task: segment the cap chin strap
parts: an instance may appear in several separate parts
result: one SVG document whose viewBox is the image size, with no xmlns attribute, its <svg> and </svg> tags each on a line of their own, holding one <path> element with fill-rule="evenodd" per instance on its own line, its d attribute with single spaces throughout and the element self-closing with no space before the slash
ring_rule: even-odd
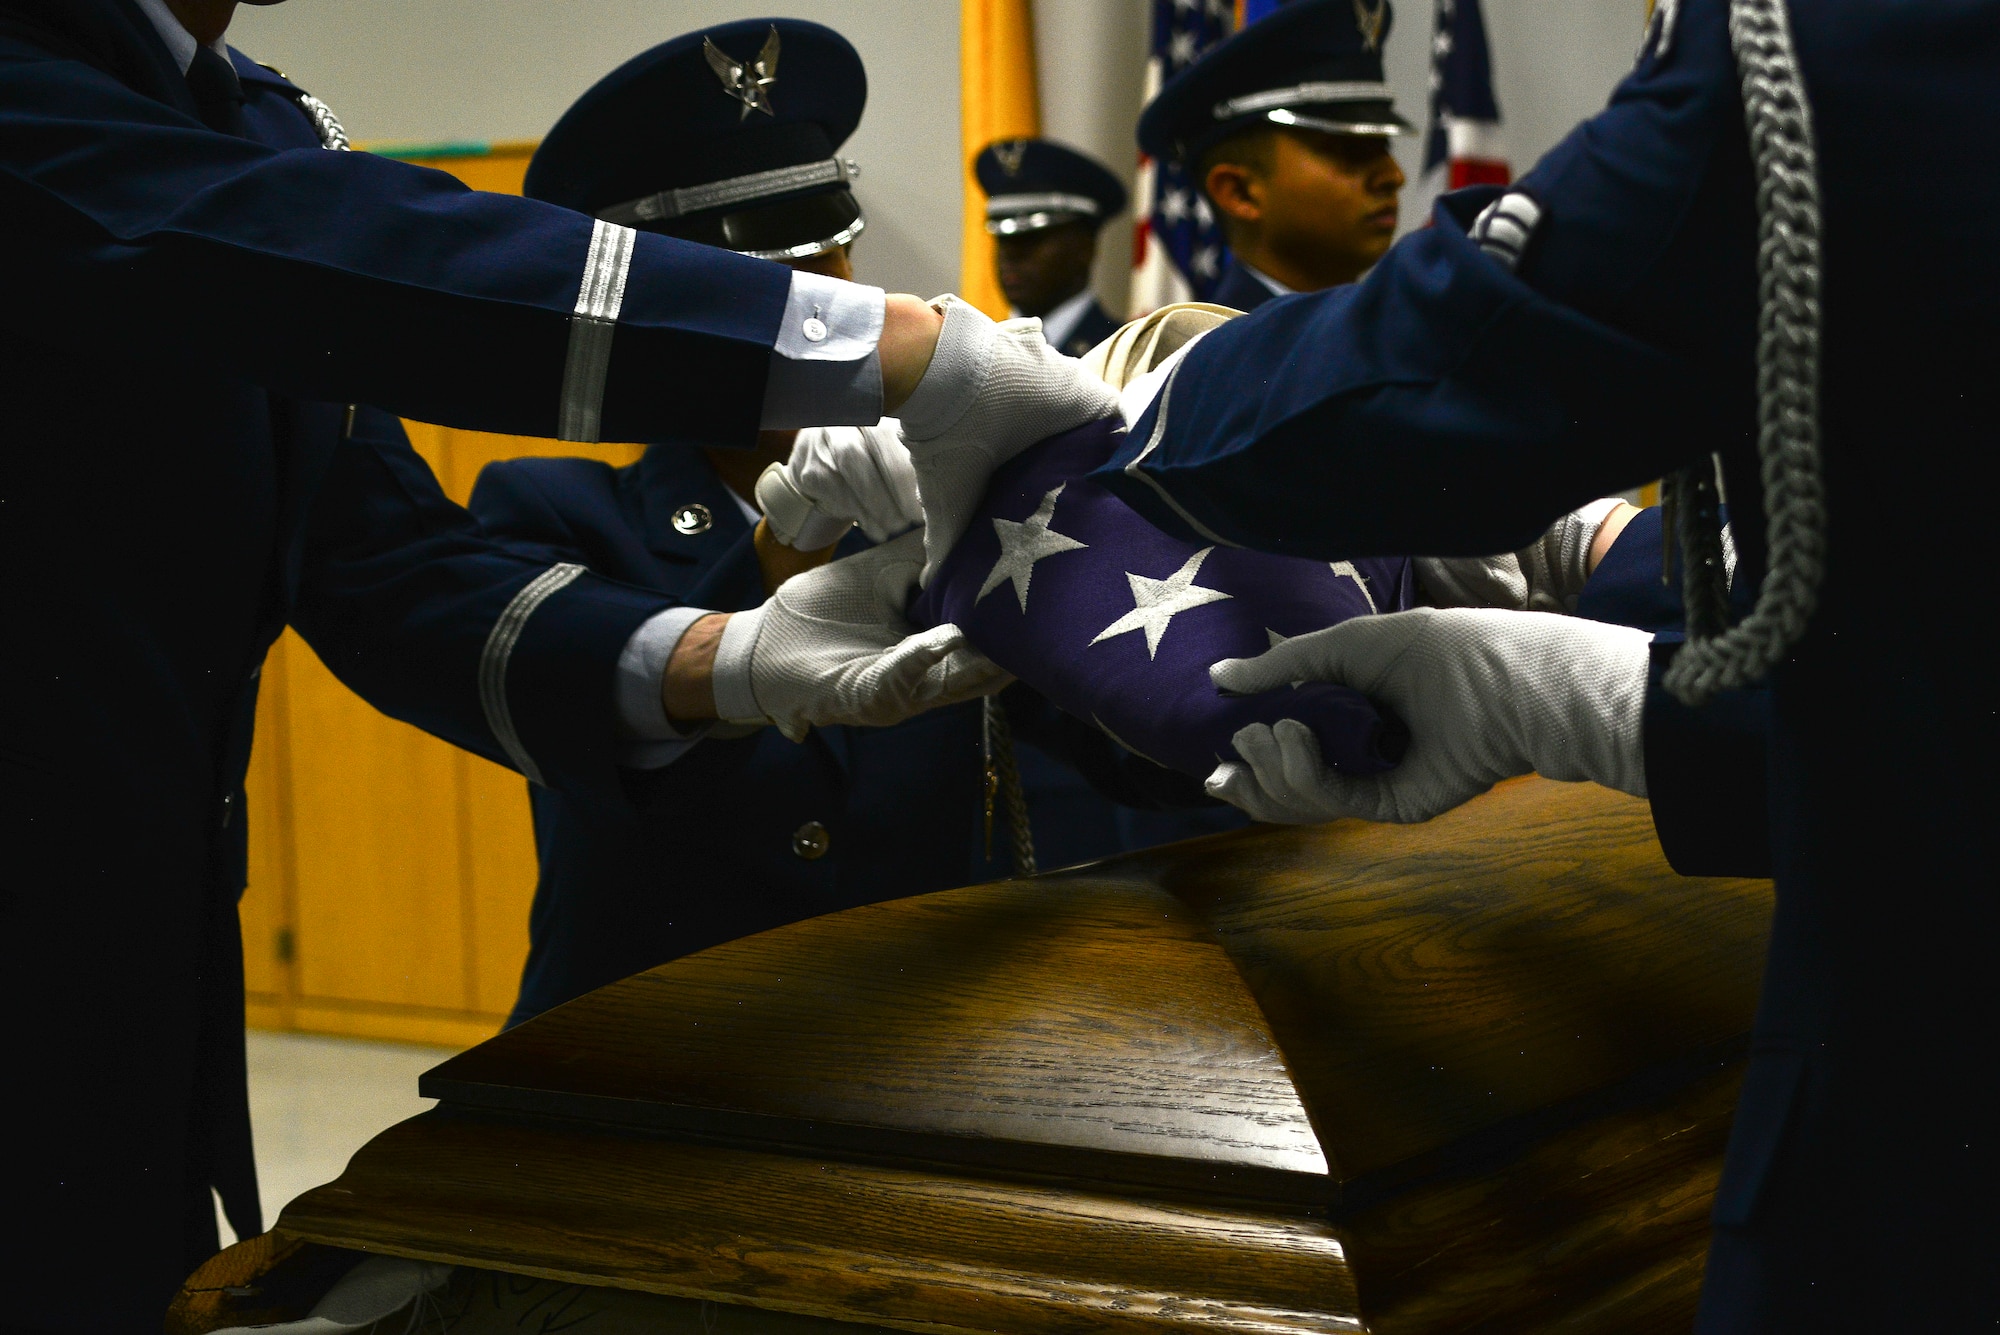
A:
<svg viewBox="0 0 2000 1335">
<path fill-rule="evenodd" d="M 682 188 L 665 190 L 601 209 L 597 216 L 606 221 L 628 226 L 677 219 L 695 213 L 736 207 L 781 195 L 812 188 L 845 184 L 861 175 L 859 164 L 850 159 L 837 158 L 773 169 Z"/>
<path fill-rule="evenodd" d="M 784 262 L 810 258 L 833 251 L 850 243 L 865 229 L 865 218 L 857 217 L 852 224 L 829 237 L 785 248 L 758 250 L 741 250 L 733 252 L 754 258 Z"/>
<path fill-rule="evenodd" d="M 1274 108 L 1316 104 L 1362 102 L 1392 102 L 1393 94 L 1385 81 L 1312 81 L 1284 87 L 1263 90 L 1217 103 L 1212 109 L 1212 118 L 1219 122 Z"/>
<path fill-rule="evenodd" d="M 1301 115 L 1287 108 L 1278 108 L 1265 113 L 1262 119 L 1277 125 L 1318 131 L 1327 133 L 1366 136 L 1398 136 L 1408 132 L 1412 128 L 1398 118 L 1385 121 L 1353 121 Z"/>
<path fill-rule="evenodd" d="M 1768 565 L 1755 605 L 1739 624 L 1722 630 L 1718 607 L 1726 606 L 1726 576 L 1718 549 L 1704 534 L 1689 543 L 1683 585 L 1690 639 L 1668 668 L 1663 685 L 1679 699 L 1696 707 L 1719 692 L 1761 683 L 1801 638 L 1816 607 L 1825 557 L 1825 510 L 1820 458 L 1818 390 L 1822 316 L 1821 301 L 1820 205 L 1812 117 L 1783 0 L 1730 0 L 1729 33 L 1739 74 L 1755 175 L 1758 222 L 1759 313 L 1757 331 L 1758 449 L 1766 517 Z M 1668 480 L 1685 528 L 1697 512 L 1713 525 L 1714 464 L 1706 459 Z M 1671 35 L 1670 25 L 1660 24 L 1663 49 Z"/>
</svg>

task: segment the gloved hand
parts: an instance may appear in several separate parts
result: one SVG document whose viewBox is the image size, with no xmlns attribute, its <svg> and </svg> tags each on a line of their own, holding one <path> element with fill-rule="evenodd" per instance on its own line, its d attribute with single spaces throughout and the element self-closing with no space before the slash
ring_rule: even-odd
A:
<svg viewBox="0 0 2000 1335">
<path fill-rule="evenodd" d="M 1304 680 L 1338 682 L 1393 708 L 1411 730 L 1410 748 L 1396 770 L 1364 779 L 1340 775 L 1324 767 L 1311 730 L 1293 720 L 1247 726 L 1232 739 L 1241 760 L 1220 764 L 1205 783 L 1208 791 L 1262 821 L 1310 824 L 1347 816 L 1404 823 L 1427 820 L 1489 789 L 1498 780 L 1533 771 L 1560 781 L 1590 780 L 1640 797 L 1646 793 L 1642 734 L 1651 634 L 1633 629 L 1545 613 L 1473 609 L 1420 609 L 1360 619 L 1286 641 L 1257 658 L 1219 661 L 1210 671 L 1218 688 L 1247 695 Z"/>
<path fill-rule="evenodd" d="M 946 624 L 917 634 L 901 614 L 922 564 L 922 535 L 914 533 L 793 577 L 760 607 L 731 615 L 717 648 L 712 678 L 717 716 L 728 722 L 770 722 L 796 742 L 814 725 L 889 726 L 925 710 L 989 693 L 1006 685 L 1011 678 L 970 646 L 956 627 Z"/>
<path fill-rule="evenodd" d="M 807 428 L 799 431 L 787 463 L 769 465 L 756 483 L 756 499 L 772 534 L 782 545 L 803 551 L 817 551 L 835 542 L 855 523 L 878 544 L 924 522 L 915 473 L 897 419 L 885 419 L 874 427 Z"/>
<path fill-rule="evenodd" d="M 929 368 L 901 410 L 903 439 L 912 457 L 925 520 L 923 582 L 927 582 L 964 532 L 994 470 L 1032 444 L 1117 412 L 1117 393 L 1073 359 L 1067 358 L 1045 343 L 1038 320 L 1026 319 L 997 323 L 953 296 L 938 299 L 946 318 Z"/>
<path fill-rule="evenodd" d="M 1623 503 L 1616 497 L 1596 500 L 1562 517 L 1533 544 L 1517 552 L 1488 557 L 1452 558 L 1420 557 L 1415 562 L 1420 583 L 1432 604 L 1441 607 L 1483 607 L 1559 613 L 1572 613 L 1591 573 L 1590 550 L 1601 525 Z"/>
</svg>

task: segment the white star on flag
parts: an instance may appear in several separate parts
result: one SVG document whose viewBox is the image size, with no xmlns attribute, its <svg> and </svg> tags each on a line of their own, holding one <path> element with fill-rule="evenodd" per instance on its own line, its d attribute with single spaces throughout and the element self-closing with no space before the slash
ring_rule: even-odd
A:
<svg viewBox="0 0 2000 1335">
<path fill-rule="evenodd" d="M 1215 549 L 1209 546 L 1192 555 L 1177 572 L 1162 581 L 1127 572 L 1127 577 L 1135 602 L 1135 608 L 1114 621 L 1091 641 L 1092 645 L 1133 630 L 1144 630 L 1150 660 L 1156 656 L 1158 646 L 1173 618 L 1181 612 L 1210 603 L 1230 599 L 1230 594 L 1194 585 L 1194 581 L 1204 560 Z"/>
<path fill-rule="evenodd" d="M 1033 566 L 1041 559 L 1068 551 L 1084 549 L 1087 545 L 1050 529 L 1054 509 L 1066 483 L 1048 492 L 1025 523 L 996 518 L 992 521 L 1000 543 L 1001 555 L 976 595 L 975 604 L 1003 583 L 1012 580 L 1021 612 L 1026 613 Z"/>
<path fill-rule="evenodd" d="M 1378 613 L 1379 609 L 1368 587 L 1365 578 L 1351 561 L 1339 561 L 1330 563 L 1334 575 L 1351 579 L 1361 591 L 1372 613 Z"/>
<path fill-rule="evenodd" d="M 1170 189 L 1162 193 L 1158 210 L 1161 217 L 1170 224 L 1180 222 L 1188 215 L 1188 196 L 1178 189 Z"/>
</svg>

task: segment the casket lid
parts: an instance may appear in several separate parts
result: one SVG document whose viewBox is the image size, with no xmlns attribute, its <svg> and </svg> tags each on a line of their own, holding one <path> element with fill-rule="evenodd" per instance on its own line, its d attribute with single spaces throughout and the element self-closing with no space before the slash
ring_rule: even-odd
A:
<svg viewBox="0 0 2000 1335">
<path fill-rule="evenodd" d="M 1336 1204 L 1454 1156 L 1501 1152 L 1634 1090 L 1690 1078 L 1739 1046 L 1752 1008 L 1770 901 L 1762 883 L 1707 883 L 1697 895 L 1660 858 L 1644 804 L 1583 787 L 1516 783 L 1419 831 L 1359 825 L 1251 832 L 1104 865 L 857 908 L 718 947 L 602 989 L 493 1039 L 427 1073 L 420 1091 L 452 1108 L 518 1119 L 594 1123 L 705 1141 L 998 1174 L 1082 1179 L 1119 1189 L 1297 1205 Z"/>
</svg>

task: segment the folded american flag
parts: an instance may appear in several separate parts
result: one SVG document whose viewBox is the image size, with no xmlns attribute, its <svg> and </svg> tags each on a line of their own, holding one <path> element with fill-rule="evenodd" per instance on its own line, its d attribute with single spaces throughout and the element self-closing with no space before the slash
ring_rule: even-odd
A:
<svg viewBox="0 0 2000 1335">
<path fill-rule="evenodd" d="M 1313 728 L 1329 765 L 1355 776 L 1383 772 L 1399 760 L 1408 736 L 1400 722 L 1355 691 L 1315 682 L 1241 699 L 1223 696 L 1212 684 L 1207 671 L 1217 659 L 1258 655 L 1282 640 L 1359 615 L 1405 609 L 1416 603 L 1412 564 L 1405 558 L 1325 562 L 1184 542 L 1160 531 L 1085 476 L 1109 458 L 1124 428 L 1108 418 L 1038 444 L 995 473 L 978 516 L 909 612 L 919 627 L 953 622 L 997 664 L 1139 755 L 1201 779 L 1234 754 L 1231 738 L 1246 724 L 1296 718 Z"/>
</svg>

